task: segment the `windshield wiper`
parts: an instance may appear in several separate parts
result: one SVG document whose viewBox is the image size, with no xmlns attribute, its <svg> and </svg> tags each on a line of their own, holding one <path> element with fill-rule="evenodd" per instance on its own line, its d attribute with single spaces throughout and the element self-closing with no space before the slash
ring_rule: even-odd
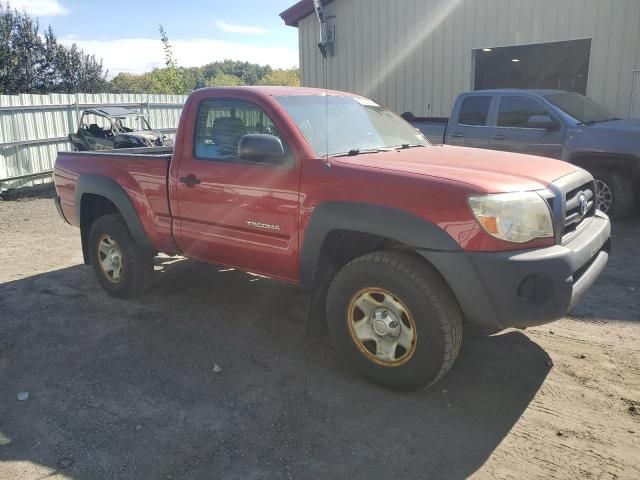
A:
<svg viewBox="0 0 640 480">
<path fill-rule="evenodd" d="M 353 149 L 347 152 L 339 153 L 330 155 L 330 157 L 356 156 L 362 154 L 366 154 L 375 153 L 396 151 L 406 149 L 414 148 L 427 147 L 422 144 L 403 144 L 398 146 L 390 147 L 379 148 L 361 149 Z"/>
<path fill-rule="evenodd" d="M 609 118 L 600 120 L 592 120 L 584 122 L 581 122 L 576 125 L 580 126 L 591 126 L 598 123 L 602 123 L 621 120 L 620 118 L 616 117 L 611 117 L 613 118 Z"/>
<path fill-rule="evenodd" d="M 353 149 L 346 152 L 329 155 L 331 157 L 356 156 L 362 154 L 378 153 L 382 152 L 386 152 L 396 150 L 393 148 L 372 148 L 370 149 Z"/>
<path fill-rule="evenodd" d="M 393 148 L 398 149 L 406 149 L 415 148 L 426 147 L 426 145 L 420 144 L 403 144 L 401 145 Z"/>
</svg>

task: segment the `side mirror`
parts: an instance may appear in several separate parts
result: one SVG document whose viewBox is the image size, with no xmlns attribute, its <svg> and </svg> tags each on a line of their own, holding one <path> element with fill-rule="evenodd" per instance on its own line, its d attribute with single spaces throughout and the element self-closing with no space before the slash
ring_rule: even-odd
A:
<svg viewBox="0 0 640 480">
<path fill-rule="evenodd" d="M 260 163 L 277 163 L 285 158 L 284 148 L 280 139 L 272 135 L 264 134 L 248 134 L 241 137 L 238 146 L 238 158 L 246 161 Z"/>
<path fill-rule="evenodd" d="M 529 117 L 528 122 L 528 126 L 531 128 L 535 128 L 544 129 L 548 131 L 556 131 L 560 129 L 560 124 L 547 115 L 534 115 Z"/>
</svg>

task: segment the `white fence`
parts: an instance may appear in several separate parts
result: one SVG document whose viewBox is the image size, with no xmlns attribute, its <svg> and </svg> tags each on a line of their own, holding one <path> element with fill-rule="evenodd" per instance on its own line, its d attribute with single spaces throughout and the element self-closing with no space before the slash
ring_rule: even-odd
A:
<svg viewBox="0 0 640 480">
<path fill-rule="evenodd" d="M 137 109 L 148 115 L 149 122 L 154 129 L 161 130 L 170 137 L 174 135 L 186 96 L 174 95 L 134 94 L 60 94 L 38 95 L 23 94 L 14 96 L 0 95 L 0 191 L 49 181 L 57 151 L 71 149 L 67 134 L 77 131 L 79 118 L 84 109 L 100 106 L 114 105 Z"/>
</svg>

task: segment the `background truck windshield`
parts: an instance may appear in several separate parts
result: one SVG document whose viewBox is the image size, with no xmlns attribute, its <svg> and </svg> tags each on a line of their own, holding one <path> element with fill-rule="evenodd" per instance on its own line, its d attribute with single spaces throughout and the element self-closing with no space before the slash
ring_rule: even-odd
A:
<svg viewBox="0 0 640 480">
<path fill-rule="evenodd" d="M 428 141 L 413 127 L 395 114 L 371 100 L 358 97 L 308 95 L 310 96 L 291 96 L 275 97 L 288 113 L 318 156 L 345 154 L 353 150 L 361 151 L 392 148 L 404 145 L 429 145 Z"/>
<path fill-rule="evenodd" d="M 595 122 L 599 122 L 612 119 L 616 116 L 607 109 L 594 101 L 586 97 L 576 93 L 560 93 L 554 94 L 546 95 L 547 100 L 581 123 Z"/>
</svg>

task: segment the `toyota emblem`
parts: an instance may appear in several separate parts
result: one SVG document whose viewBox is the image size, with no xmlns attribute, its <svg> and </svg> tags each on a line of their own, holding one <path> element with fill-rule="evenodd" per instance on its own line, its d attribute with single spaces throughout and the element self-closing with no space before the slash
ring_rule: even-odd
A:
<svg viewBox="0 0 640 480">
<path fill-rule="evenodd" d="M 587 198 L 585 194 L 581 193 L 579 197 L 580 209 L 581 216 L 583 217 L 587 215 L 589 208 L 589 206 Z"/>
</svg>

